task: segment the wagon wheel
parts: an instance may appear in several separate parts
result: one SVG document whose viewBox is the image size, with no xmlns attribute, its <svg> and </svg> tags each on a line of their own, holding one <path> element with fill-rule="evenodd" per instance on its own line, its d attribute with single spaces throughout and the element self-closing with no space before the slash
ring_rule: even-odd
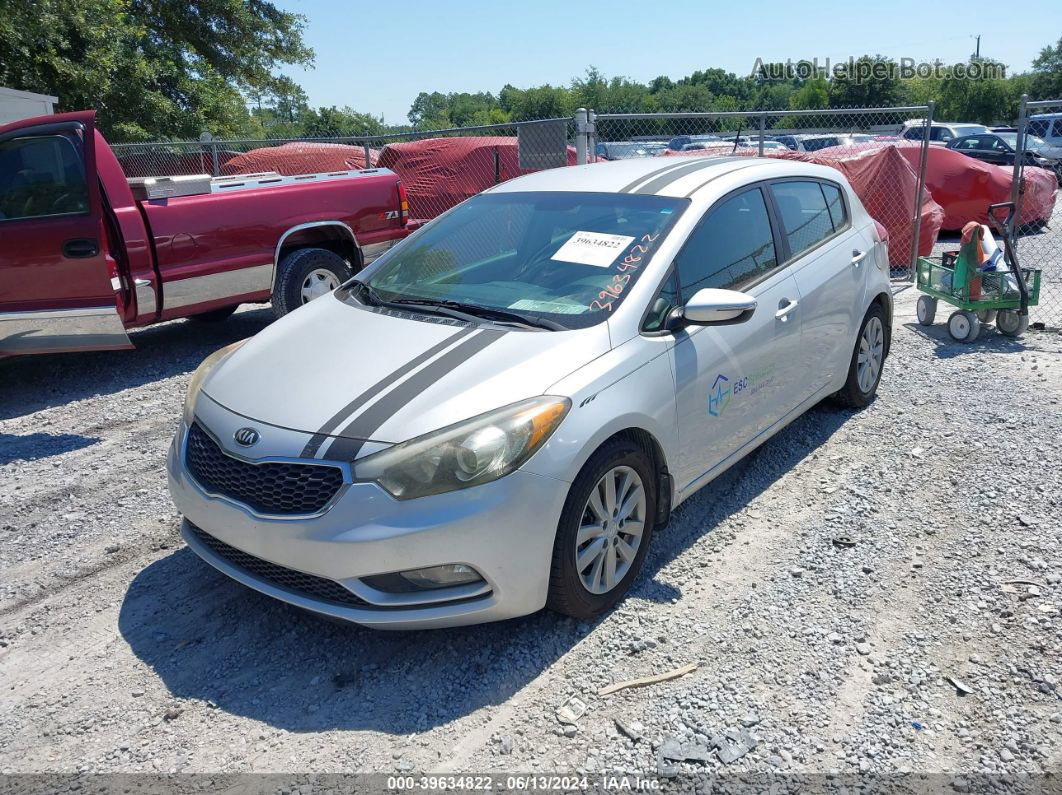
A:
<svg viewBox="0 0 1062 795">
<path fill-rule="evenodd" d="M 1018 312 L 1014 310 L 1000 310 L 996 319 L 996 325 L 998 330 L 1006 336 L 1015 337 L 1021 336 L 1028 329 L 1029 321 L 1028 315 L 1022 315 Z"/>
<path fill-rule="evenodd" d="M 948 318 L 948 330 L 953 339 L 958 342 L 970 343 L 977 339 L 980 332 L 980 321 L 975 313 L 968 311 L 956 311 Z"/>
<path fill-rule="evenodd" d="M 924 326 L 929 326 L 934 323 L 937 306 L 937 299 L 927 295 L 921 295 L 918 300 L 916 309 L 918 322 Z"/>
</svg>

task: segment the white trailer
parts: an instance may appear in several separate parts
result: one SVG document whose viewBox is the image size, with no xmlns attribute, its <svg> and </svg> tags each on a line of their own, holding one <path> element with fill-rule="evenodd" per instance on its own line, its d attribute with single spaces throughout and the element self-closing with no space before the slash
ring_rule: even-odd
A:
<svg viewBox="0 0 1062 795">
<path fill-rule="evenodd" d="M 58 102 L 58 97 L 0 87 L 0 125 L 19 120 L 54 113 L 54 105 Z"/>
</svg>

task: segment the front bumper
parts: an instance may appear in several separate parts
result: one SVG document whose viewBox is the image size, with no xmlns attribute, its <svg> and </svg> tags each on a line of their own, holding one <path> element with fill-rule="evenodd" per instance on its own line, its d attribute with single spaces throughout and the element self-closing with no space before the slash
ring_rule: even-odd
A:
<svg viewBox="0 0 1062 795">
<path fill-rule="evenodd" d="M 187 428 L 182 424 L 170 449 L 167 464 L 170 490 L 177 508 L 185 515 L 181 533 L 192 550 L 223 573 L 265 594 L 309 610 L 376 628 L 407 629 L 434 628 L 501 620 L 534 612 L 545 605 L 554 536 L 568 487 L 565 482 L 523 471 L 470 489 L 402 502 L 394 499 L 374 484 L 346 482 L 325 510 L 313 516 L 263 516 L 232 500 L 208 494 L 191 476 L 182 459 Z M 402 594 L 384 593 L 368 586 L 360 577 L 459 562 L 477 569 L 486 583 Z M 247 458 L 225 443 L 247 420 L 201 398 L 196 419 L 212 433 L 226 452 Z M 257 457 L 296 456 L 310 435 L 255 423 L 263 438 L 254 450 Z M 336 582 L 355 595 L 350 604 L 311 595 L 319 590 L 287 587 L 301 574 Z M 295 578 L 271 576 L 280 566 Z"/>
</svg>

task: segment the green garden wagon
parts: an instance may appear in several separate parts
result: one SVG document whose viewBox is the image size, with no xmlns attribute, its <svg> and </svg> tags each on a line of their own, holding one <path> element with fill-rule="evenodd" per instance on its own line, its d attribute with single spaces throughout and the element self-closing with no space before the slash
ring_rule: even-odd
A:
<svg viewBox="0 0 1062 795">
<path fill-rule="evenodd" d="M 980 271 L 980 241 L 976 236 L 956 252 L 945 252 L 940 260 L 924 257 L 917 259 L 916 286 L 923 294 L 918 298 L 917 315 L 919 323 L 926 326 L 933 324 L 939 300 L 958 307 L 948 318 L 948 330 L 953 339 L 962 342 L 973 342 L 979 335 L 982 324 L 994 322 L 1001 333 L 1013 337 L 1021 336 L 1029 326 L 1028 307 L 1038 305 L 1041 277 L 1041 270 L 1021 268 L 1008 231 L 1015 209 L 1013 201 L 989 206 L 988 215 L 990 224 L 1003 240 L 1005 262 L 1009 269 Z M 1006 218 L 1001 221 L 998 212 L 1006 210 Z"/>
</svg>

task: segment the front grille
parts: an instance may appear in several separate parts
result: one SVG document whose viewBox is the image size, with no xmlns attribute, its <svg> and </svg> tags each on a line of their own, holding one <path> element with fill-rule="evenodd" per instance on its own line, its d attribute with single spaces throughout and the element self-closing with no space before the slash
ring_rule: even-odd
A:
<svg viewBox="0 0 1062 795">
<path fill-rule="evenodd" d="M 347 607 L 372 607 L 368 603 L 335 581 L 325 578 L 300 572 L 262 559 L 233 547 L 210 535 L 189 522 L 188 526 L 196 538 L 216 555 L 235 567 L 259 580 L 297 595 L 314 600 Z"/>
<path fill-rule="evenodd" d="M 259 513 L 279 515 L 316 513 L 325 507 L 341 487 L 343 480 L 342 470 L 335 466 L 289 463 L 249 463 L 227 455 L 208 433 L 197 423 L 193 423 L 188 434 L 186 458 L 188 469 L 197 482 L 209 492 L 227 497 L 247 505 Z"/>
</svg>

